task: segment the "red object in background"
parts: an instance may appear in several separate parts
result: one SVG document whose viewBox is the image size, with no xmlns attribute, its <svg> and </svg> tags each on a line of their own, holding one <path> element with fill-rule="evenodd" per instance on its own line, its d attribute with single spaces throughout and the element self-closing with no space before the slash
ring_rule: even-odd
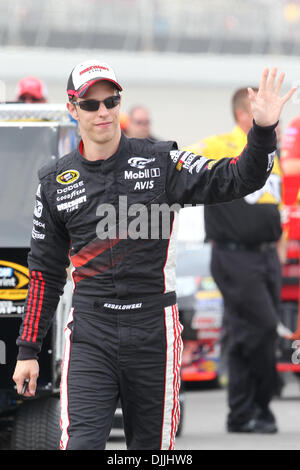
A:
<svg viewBox="0 0 300 470">
<path fill-rule="evenodd" d="M 283 285 L 281 295 L 281 299 L 284 301 L 298 301 L 298 326 L 296 331 L 289 339 L 300 339 L 300 175 L 285 175 L 283 178 L 283 203 L 284 207 L 283 212 L 283 228 L 286 234 L 288 246 L 287 249 L 287 261 L 283 267 L 282 273 L 283 275 Z"/>
<path fill-rule="evenodd" d="M 284 363 L 278 363 L 277 366 L 277 371 L 280 372 L 293 372 L 300 373 L 300 365 L 296 364 Z"/>
<path fill-rule="evenodd" d="M 182 372 L 182 381 L 189 382 L 193 382 L 212 381 L 216 379 L 217 377 L 217 373 L 215 372 L 211 372 L 194 370 L 191 366 L 191 368 L 185 368 Z"/>
<path fill-rule="evenodd" d="M 289 241 L 296 240 L 300 240 L 300 175 L 285 175 L 283 178 L 283 196 L 284 214 L 283 227 L 287 233 L 287 237 Z M 299 258 L 299 252 L 298 255 Z"/>
<path fill-rule="evenodd" d="M 300 158 L 300 117 L 295 117 L 289 124 L 284 134 L 282 139 L 281 150 L 281 159 L 283 160 L 292 159 L 296 159 Z"/>
</svg>

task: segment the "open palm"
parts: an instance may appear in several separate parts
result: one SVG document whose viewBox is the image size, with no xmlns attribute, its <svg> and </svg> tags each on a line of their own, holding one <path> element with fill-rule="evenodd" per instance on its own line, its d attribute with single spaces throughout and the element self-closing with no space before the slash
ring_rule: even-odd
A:
<svg viewBox="0 0 300 470">
<path fill-rule="evenodd" d="M 266 68 L 262 74 L 258 92 L 256 93 L 250 88 L 248 88 L 249 97 L 252 111 L 255 122 L 261 126 L 269 126 L 275 124 L 279 119 L 283 107 L 297 89 L 294 87 L 282 97 L 279 96 L 280 90 L 286 73 L 281 73 L 277 81 L 276 80 L 277 70 L 274 66 L 269 77 L 269 70 Z"/>
</svg>

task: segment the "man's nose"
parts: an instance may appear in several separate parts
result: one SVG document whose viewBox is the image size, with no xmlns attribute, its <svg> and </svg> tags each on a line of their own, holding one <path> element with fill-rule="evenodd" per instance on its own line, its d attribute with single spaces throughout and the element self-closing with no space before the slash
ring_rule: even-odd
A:
<svg viewBox="0 0 300 470">
<path fill-rule="evenodd" d="M 100 102 L 100 105 L 98 109 L 98 116 L 104 116 L 108 115 L 108 110 L 103 102 Z"/>
</svg>

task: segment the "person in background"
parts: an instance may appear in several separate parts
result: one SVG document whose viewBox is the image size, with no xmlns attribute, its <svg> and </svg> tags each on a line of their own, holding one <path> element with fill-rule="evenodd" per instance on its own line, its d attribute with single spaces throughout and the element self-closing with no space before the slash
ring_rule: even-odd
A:
<svg viewBox="0 0 300 470">
<path fill-rule="evenodd" d="M 17 102 L 24 103 L 47 103 L 47 98 L 48 94 L 47 89 L 44 83 L 37 77 L 30 76 L 22 78 L 18 83 L 16 91 L 16 96 Z"/>
<path fill-rule="evenodd" d="M 277 328 L 281 286 L 281 268 L 277 248 L 282 233 L 279 206 L 281 202 L 281 171 L 278 159 L 276 155 L 272 172 L 263 188 L 236 201 L 224 204 L 205 206 L 205 226 L 207 238 L 213 243 L 211 264 L 212 274 L 223 296 L 225 308 L 224 323 L 228 341 L 228 399 L 230 411 L 228 417 L 227 426 L 228 432 L 276 433 L 277 429 L 275 418 L 268 405 L 277 390 L 278 382 L 276 367 Z M 231 158 L 231 164 L 235 166 L 242 156 L 238 156 L 247 144 L 247 135 L 253 123 L 253 117 L 246 87 L 236 91 L 232 98 L 232 110 L 236 125 L 230 133 L 211 136 L 186 149 L 209 158 L 218 159 L 225 156 Z"/>
<path fill-rule="evenodd" d="M 148 109 L 142 106 L 134 106 L 129 112 L 129 117 L 126 129 L 126 133 L 127 137 L 132 138 L 137 138 L 142 139 L 149 138 L 156 141 L 156 138 L 152 136 L 151 129 L 151 121 Z"/>
</svg>

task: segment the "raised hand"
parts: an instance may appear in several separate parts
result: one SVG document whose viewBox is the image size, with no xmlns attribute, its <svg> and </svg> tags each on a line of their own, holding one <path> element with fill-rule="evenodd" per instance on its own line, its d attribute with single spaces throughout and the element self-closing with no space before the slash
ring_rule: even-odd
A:
<svg viewBox="0 0 300 470">
<path fill-rule="evenodd" d="M 259 126 L 269 126 L 274 124 L 279 120 L 282 109 L 285 104 L 291 97 L 297 88 L 294 87 L 282 97 L 279 96 L 280 90 L 286 73 L 281 73 L 276 82 L 277 68 L 273 67 L 269 77 L 269 70 L 267 67 L 262 74 L 258 92 L 256 93 L 250 88 L 248 88 L 249 98 L 254 119 Z"/>
</svg>

